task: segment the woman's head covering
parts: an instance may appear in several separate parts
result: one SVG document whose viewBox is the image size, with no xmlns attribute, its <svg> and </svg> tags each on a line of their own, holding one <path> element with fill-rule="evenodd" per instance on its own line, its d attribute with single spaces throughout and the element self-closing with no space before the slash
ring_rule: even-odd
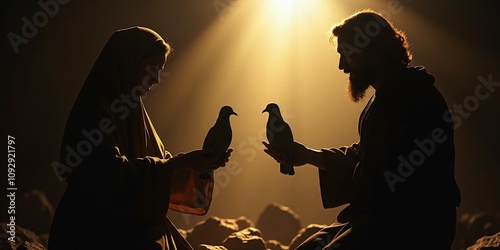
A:
<svg viewBox="0 0 500 250">
<path fill-rule="evenodd" d="M 92 195 L 96 195 L 98 200 L 106 200 L 121 189 L 122 181 L 113 178 L 122 178 L 116 165 L 116 155 L 121 155 L 131 159 L 149 156 L 165 159 L 171 156 L 165 149 L 144 107 L 141 96 L 148 88 L 139 85 L 141 80 L 138 71 L 145 56 L 154 56 L 158 53 L 169 54 L 170 48 L 158 34 L 150 29 L 142 27 L 132 27 L 116 31 L 107 42 L 91 70 L 79 94 L 68 119 L 63 137 L 60 158 L 61 164 L 70 168 L 68 176 L 76 177 L 82 188 Z M 175 177 L 160 175 L 153 175 L 152 179 L 138 184 L 133 181 L 131 183 L 147 193 L 135 195 L 142 198 L 169 204 L 172 209 L 186 213 L 205 214 L 210 204 L 213 187 L 213 179 L 204 181 L 199 180 L 195 172 L 187 170 L 174 173 Z M 149 192 L 148 190 L 167 187 L 159 192 Z M 171 188 L 172 194 L 168 193 Z M 169 187 L 168 182 L 172 182 Z"/>
<path fill-rule="evenodd" d="M 96 87 L 102 91 L 106 91 L 110 99 L 117 98 L 116 94 L 130 94 L 133 87 L 138 85 L 138 80 L 137 70 L 144 56 L 158 43 L 162 44 L 166 49 L 165 54 L 170 53 L 170 47 L 164 41 L 161 36 L 151 29 L 142 27 L 134 27 L 118 30 L 111 36 L 101 53 L 90 73 L 84 85 L 89 86 Z M 103 87 L 103 80 L 107 81 Z"/>
<path fill-rule="evenodd" d="M 146 154 L 153 156 L 164 157 L 164 149 L 159 137 L 155 136 L 154 128 L 150 122 L 142 102 L 141 94 L 147 91 L 145 87 L 140 86 L 138 71 L 142 57 L 158 43 L 164 44 L 165 48 L 170 48 L 157 33 L 150 29 L 142 27 L 133 27 L 117 30 L 110 38 L 93 66 L 79 94 L 69 117 L 62 145 L 73 145 L 78 154 L 78 143 L 87 139 L 82 133 L 82 129 L 98 129 L 104 136 L 104 143 L 109 143 L 120 148 L 122 154 L 132 157 L 142 157 Z M 102 122 L 107 119 L 111 120 L 115 129 L 109 133 L 101 130 Z"/>
</svg>

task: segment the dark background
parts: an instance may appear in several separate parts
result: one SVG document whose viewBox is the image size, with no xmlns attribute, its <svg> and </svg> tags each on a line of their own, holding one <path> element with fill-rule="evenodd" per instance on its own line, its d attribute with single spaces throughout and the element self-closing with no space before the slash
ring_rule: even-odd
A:
<svg viewBox="0 0 500 250">
<path fill-rule="evenodd" d="M 212 0 L 198 0 L 92 1 L 72 0 L 60 7 L 58 11 L 27 43 L 19 45 L 19 52 L 15 53 L 6 35 L 10 32 L 21 34 L 22 17 L 30 18 L 41 9 L 35 0 L 1 1 L 1 50 L 2 136 L 13 135 L 16 139 L 16 184 L 20 192 L 32 189 L 44 190 L 52 204 L 56 205 L 65 187 L 55 176 L 51 163 L 58 158 L 60 142 L 67 116 L 82 84 L 99 52 L 114 30 L 133 25 L 141 25 L 150 27 L 169 40 L 178 55 L 186 53 L 203 31 L 220 17 L 214 8 Z M 500 82 L 500 25 L 500 7 L 497 1 L 444 1 L 400 1 L 406 9 L 426 20 L 431 26 L 447 32 L 438 34 L 424 27 L 406 30 L 410 36 L 417 37 L 413 42 L 422 41 L 413 51 L 417 62 L 426 65 L 439 80 L 439 87 L 450 105 L 463 104 L 467 97 L 473 95 L 479 83 L 478 76 L 487 78 L 491 74 L 494 81 Z M 500 167 L 500 118 L 499 114 L 500 87 L 488 99 L 481 101 L 477 109 L 464 119 L 456 132 L 456 176 L 461 188 L 463 201 L 459 211 L 484 210 L 496 212 L 500 211 L 499 187 Z M 214 202 L 227 204 L 226 209 L 217 208 L 211 212 L 220 216 L 248 215 L 255 220 L 255 215 L 263 206 L 253 208 L 252 212 L 231 210 L 231 203 L 246 202 L 222 196 Z M 332 223 L 336 212 L 325 213 L 314 217 L 307 217 L 308 211 L 322 210 L 318 199 L 314 209 L 298 205 L 291 206 L 304 215 L 306 223 Z M 403 20 L 404 13 L 391 19 L 397 25 L 400 20 L 403 28 L 412 26 Z M 3 169 L 0 178 L 4 192 L 7 171 Z M 176 65 L 178 57 L 173 57 L 167 64 L 167 69 Z M 253 186 L 245 186 L 241 196 L 252 193 Z M 180 125 L 174 122 L 169 129 L 172 135 Z M 297 195 L 293 203 L 283 205 L 302 204 L 301 196 Z M 180 219 L 176 221 L 181 228 L 191 226 Z M 3 194 L 1 211 L 3 219 L 6 214 Z M 352 12 L 363 6 L 361 2 L 352 7 Z M 174 152 L 187 149 L 173 147 Z M 317 184 L 311 184 L 313 190 L 318 190 Z M 254 201 L 259 199 L 258 195 L 252 194 Z M 148 102 L 154 106 L 154 96 Z M 274 198 L 267 198 L 264 202 L 270 202 Z M 232 1 L 220 1 L 232 5 Z M 331 65 L 333 71 L 337 65 Z"/>
</svg>

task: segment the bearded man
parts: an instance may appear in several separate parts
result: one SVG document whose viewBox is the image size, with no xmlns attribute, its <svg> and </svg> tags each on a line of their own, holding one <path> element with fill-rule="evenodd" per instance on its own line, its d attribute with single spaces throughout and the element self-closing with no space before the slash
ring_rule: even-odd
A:
<svg viewBox="0 0 500 250">
<path fill-rule="evenodd" d="M 456 210 L 460 203 L 460 192 L 454 176 L 454 126 L 448 111 L 448 106 L 435 84 L 435 78 L 421 66 L 410 66 L 412 59 L 406 35 L 380 14 L 370 10 L 364 10 L 354 14 L 332 28 L 330 42 L 335 45 L 340 56 L 339 69 L 349 75 L 349 92 L 354 103 L 363 100 L 366 90 L 371 86 L 375 91 L 360 116 L 358 129 L 359 141 L 348 146 L 317 150 L 309 148 L 299 142 L 294 142 L 293 159 L 287 159 L 284 153 L 265 142 L 265 152 L 279 162 L 297 166 L 309 164 L 318 168 L 322 201 L 325 209 L 346 205 L 333 224 L 311 236 L 295 249 L 365 249 L 450 249 L 455 234 Z"/>
</svg>

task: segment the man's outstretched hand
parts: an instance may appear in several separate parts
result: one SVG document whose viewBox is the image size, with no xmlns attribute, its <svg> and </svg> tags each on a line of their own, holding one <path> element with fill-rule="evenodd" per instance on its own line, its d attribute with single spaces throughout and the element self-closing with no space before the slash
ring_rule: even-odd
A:
<svg viewBox="0 0 500 250">
<path fill-rule="evenodd" d="M 310 163 L 310 153 L 308 148 L 302 144 L 298 142 L 294 141 L 293 144 L 293 150 L 292 154 L 294 159 L 287 159 L 284 152 L 280 151 L 278 148 L 274 147 L 265 141 L 262 141 L 262 144 L 266 147 L 263 151 L 273 158 L 279 163 L 283 163 L 288 165 L 297 166 L 301 166 Z"/>
</svg>

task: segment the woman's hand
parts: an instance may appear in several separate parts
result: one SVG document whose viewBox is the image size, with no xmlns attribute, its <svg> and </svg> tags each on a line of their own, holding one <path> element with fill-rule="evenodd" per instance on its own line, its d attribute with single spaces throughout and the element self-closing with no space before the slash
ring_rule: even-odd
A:
<svg viewBox="0 0 500 250">
<path fill-rule="evenodd" d="M 262 142 L 265 147 L 264 151 L 273 158 L 279 163 L 283 163 L 289 165 L 295 166 L 299 166 L 311 163 L 310 154 L 310 149 L 298 142 L 294 141 L 293 150 L 292 154 L 294 159 L 286 159 L 285 153 L 281 151 L 277 148 L 264 141 Z"/>
<path fill-rule="evenodd" d="M 234 149 L 230 148 L 225 153 L 218 155 L 209 150 L 195 150 L 185 153 L 181 153 L 173 157 L 170 161 L 173 166 L 175 170 L 186 168 L 194 170 L 200 172 L 205 172 L 217 169 L 217 168 L 222 167 L 229 161 L 229 158 L 233 150 Z"/>
</svg>

